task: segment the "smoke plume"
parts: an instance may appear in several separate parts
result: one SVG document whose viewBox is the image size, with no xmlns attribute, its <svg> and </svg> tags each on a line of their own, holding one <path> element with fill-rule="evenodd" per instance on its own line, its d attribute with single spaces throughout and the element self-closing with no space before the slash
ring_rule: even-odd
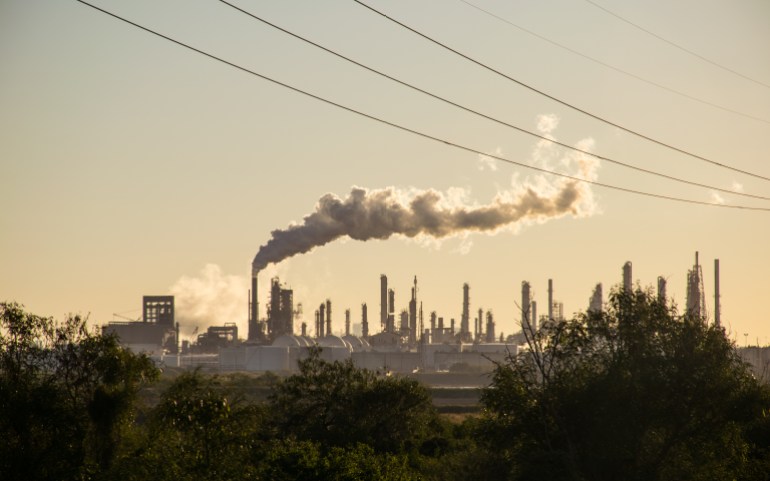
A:
<svg viewBox="0 0 770 481">
<path fill-rule="evenodd" d="M 191 333 L 196 327 L 202 333 L 209 325 L 221 325 L 227 322 L 239 322 L 245 317 L 245 310 L 243 306 L 245 302 L 244 294 L 248 288 L 248 280 L 244 277 L 224 274 L 219 266 L 215 264 L 206 264 L 197 277 L 183 276 L 178 279 L 170 289 L 170 293 L 175 296 L 176 319 Z"/>
<path fill-rule="evenodd" d="M 260 248 L 253 261 L 253 272 L 257 272 L 269 265 L 345 237 L 361 241 L 377 239 L 383 240 L 395 235 L 411 238 L 424 237 L 439 239 L 476 232 L 495 233 L 504 229 L 514 229 L 526 223 L 546 221 L 568 215 L 579 217 L 591 215 L 595 208 L 592 192 L 588 184 L 564 178 L 553 180 L 540 175 L 522 182 L 515 175 L 513 190 L 498 193 L 490 204 L 469 206 L 458 203 L 456 192 L 441 193 L 435 190 L 404 191 L 391 187 L 373 190 L 355 186 L 344 199 L 330 193 L 323 195 L 318 201 L 313 212 L 304 217 L 303 222 L 272 231 L 270 240 Z M 560 169 L 569 169 L 576 163 L 578 172 L 572 175 L 592 180 L 596 178 L 598 160 L 585 154 L 569 153 L 557 159 L 551 144 L 541 140 L 533 151 L 533 163 L 550 168 L 555 159 Z M 558 124 L 558 116 L 540 116 L 538 129 L 549 136 Z M 585 139 L 578 144 L 584 149 L 592 147 L 592 139 Z"/>
</svg>

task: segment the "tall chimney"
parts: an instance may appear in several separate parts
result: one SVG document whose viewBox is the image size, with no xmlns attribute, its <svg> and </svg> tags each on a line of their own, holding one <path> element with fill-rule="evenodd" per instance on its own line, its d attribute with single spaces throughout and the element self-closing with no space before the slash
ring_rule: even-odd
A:
<svg viewBox="0 0 770 481">
<path fill-rule="evenodd" d="M 381 324 L 381 329 L 384 331 L 388 330 L 388 288 L 387 277 L 383 273 L 380 277 L 381 284 L 380 286 L 381 308 L 380 316 Z"/>
<path fill-rule="evenodd" d="M 720 278 L 719 263 L 719 259 L 715 259 L 714 263 L 715 277 L 715 325 L 720 328 L 721 324 L 721 315 L 720 308 L 721 310 L 720 295 Z"/>
<path fill-rule="evenodd" d="M 348 336 L 350 335 L 350 313 L 351 315 L 350 309 L 346 309 L 345 312 L 345 335 Z"/>
<path fill-rule="evenodd" d="M 531 298 L 530 285 L 528 281 L 522 281 L 521 286 L 521 325 L 523 330 L 527 331 L 531 330 L 532 327 L 530 323 L 531 315 Z"/>
<path fill-rule="evenodd" d="M 248 330 L 247 339 L 250 341 L 256 341 L 258 337 L 258 300 L 257 271 L 253 271 L 252 274 L 250 298 L 250 316 L 248 326 Z"/>
<path fill-rule="evenodd" d="M 632 269 L 632 263 L 628 260 L 623 267 L 623 287 L 626 293 L 632 293 L 633 288 Z"/>
<path fill-rule="evenodd" d="M 657 280 L 658 290 L 657 295 L 659 303 L 664 304 L 662 305 L 667 305 L 667 281 L 663 276 L 659 276 Z"/>
<path fill-rule="evenodd" d="M 332 335 L 332 329 L 331 325 L 332 321 L 332 315 L 331 302 L 328 298 L 326 301 L 326 318 L 327 322 L 326 333 L 328 336 Z"/>
<path fill-rule="evenodd" d="M 552 279 L 548 279 L 548 318 L 549 320 L 553 320 L 553 283 Z"/>
<path fill-rule="evenodd" d="M 320 338 L 324 337 L 325 321 L 326 315 L 325 317 L 326 305 L 322 302 L 319 307 L 319 331 L 316 335 Z"/>
<path fill-rule="evenodd" d="M 362 311 L 362 337 L 367 338 L 369 335 L 369 331 L 367 311 L 367 305 L 366 303 L 362 303 L 361 307 Z"/>
</svg>

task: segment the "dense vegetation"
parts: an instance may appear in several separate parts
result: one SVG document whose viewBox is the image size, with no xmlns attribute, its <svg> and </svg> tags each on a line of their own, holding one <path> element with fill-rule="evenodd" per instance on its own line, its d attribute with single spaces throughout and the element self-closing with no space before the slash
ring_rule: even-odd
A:
<svg viewBox="0 0 770 481">
<path fill-rule="evenodd" d="M 357 369 L 351 362 L 324 362 L 315 351 L 300 363 L 298 373 L 287 378 L 238 376 L 226 378 L 190 371 L 158 382 L 159 372 L 147 358 L 122 350 L 115 339 L 90 333 L 81 317 L 72 317 L 60 323 L 25 312 L 19 304 L 0 303 L 0 479 L 9 480 L 199 480 L 367 480 L 504 480 L 577 480 L 770 479 L 770 391 L 753 378 L 722 331 L 697 319 L 681 316 L 644 291 L 613 295 L 605 313 L 585 313 L 569 321 L 547 323 L 539 332 L 527 332 L 529 348 L 499 365 L 482 397 L 482 413 L 454 423 L 436 414 L 428 390 L 414 380 Z M 263 401 L 243 396 L 243 385 L 258 383 L 270 389 Z"/>
</svg>

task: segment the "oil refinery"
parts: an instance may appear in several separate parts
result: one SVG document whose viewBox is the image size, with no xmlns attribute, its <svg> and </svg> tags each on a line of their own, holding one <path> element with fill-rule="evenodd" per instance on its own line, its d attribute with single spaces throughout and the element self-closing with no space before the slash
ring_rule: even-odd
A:
<svg viewBox="0 0 770 481">
<path fill-rule="evenodd" d="M 174 318 L 174 296 L 143 296 L 142 319 L 110 323 L 102 327 L 104 332 L 116 334 L 121 342 L 134 351 L 146 353 L 164 365 L 186 367 L 196 366 L 221 371 L 258 371 L 291 372 L 312 346 L 320 347 L 322 357 L 331 360 L 351 359 L 357 366 L 380 371 L 408 373 L 456 371 L 460 368 L 476 372 L 487 372 L 506 357 L 528 347 L 528 336 L 547 323 L 565 319 L 564 305 L 554 298 L 554 279 L 548 279 L 546 305 L 539 315 L 533 287 L 527 280 L 521 282 L 519 295 L 512 296 L 518 312 L 516 323 L 521 330 L 507 335 L 496 330 L 494 310 L 471 306 L 471 285 L 464 283 L 458 291 L 459 315 L 453 315 L 450 309 L 424 309 L 417 275 L 413 277 L 407 300 L 399 306 L 397 292 L 390 286 L 386 273 L 379 276 L 379 326 L 370 324 L 367 305 L 364 301 L 355 313 L 348 307 L 337 310 L 330 298 L 315 300 L 310 325 L 303 320 L 303 305 L 295 302 L 293 290 L 274 277 L 269 282 L 269 299 L 264 316 L 260 318 L 258 270 L 253 268 L 248 296 L 248 331 L 242 340 L 235 323 L 211 326 L 191 341 L 180 341 L 179 326 Z M 705 280 L 697 251 L 694 265 L 687 271 L 686 312 L 720 326 L 719 259 L 714 260 L 714 310 L 710 313 L 706 311 Z M 604 308 L 604 291 L 601 283 L 596 283 L 584 308 L 588 313 L 601 313 Z M 634 290 L 632 262 L 622 265 L 620 289 Z M 657 278 L 657 299 L 669 303 L 666 293 L 667 280 L 662 276 Z M 336 312 L 344 312 L 344 325 L 338 319 Z"/>
</svg>

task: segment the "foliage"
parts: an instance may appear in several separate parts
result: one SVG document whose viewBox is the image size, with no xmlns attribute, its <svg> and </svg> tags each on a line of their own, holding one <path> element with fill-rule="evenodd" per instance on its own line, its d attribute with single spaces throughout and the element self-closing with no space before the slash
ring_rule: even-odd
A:
<svg viewBox="0 0 770 481">
<path fill-rule="evenodd" d="M 295 436 L 298 440 L 321 441 L 326 446 L 348 447 L 363 444 L 370 446 L 378 453 L 403 453 L 419 449 L 437 427 L 437 416 L 426 388 L 413 379 L 402 377 L 389 377 L 355 367 L 350 359 L 343 362 L 327 362 L 321 359 L 318 350 L 313 350 L 309 357 L 300 361 L 298 374 L 288 377 L 276 385 L 269 399 L 269 407 L 275 432 Z"/>
<path fill-rule="evenodd" d="M 70 316 L 62 323 L 28 313 L 17 303 L 0 303 L 0 462 L 0 478 L 10 480 L 53 479 L 58 480 L 87 478 L 110 467 L 133 410 L 136 394 L 140 385 L 157 377 L 158 371 L 145 356 L 137 356 L 121 348 L 114 337 L 102 336 L 88 330 L 85 319 L 79 316 Z"/>
<path fill-rule="evenodd" d="M 237 477 L 248 477 L 248 459 L 258 443 L 257 431 L 262 424 L 263 413 L 259 406 L 241 402 L 238 398 L 232 397 L 228 389 L 221 385 L 218 378 L 205 376 L 196 371 L 179 375 L 163 394 L 159 403 L 149 414 L 149 421 L 142 436 L 137 439 L 134 446 L 124 454 L 112 475 L 118 479 L 166 479 L 185 480 L 200 479 L 204 480 L 233 479 Z"/>
<path fill-rule="evenodd" d="M 720 327 L 708 326 L 703 319 L 676 315 L 675 311 L 658 302 L 649 292 L 638 291 L 634 293 L 614 292 L 606 312 L 581 315 L 573 320 L 549 323 L 530 337 L 530 349 L 497 366 L 491 387 L 481 396 L 488 413 L 483 435 L 503 450 L 511 479 L 677 479 L 734 479 L 753 470 L 753 459 L 762 458 L 747 435 L 757 422 L 766 418 L 770 400 L 767 389 L 757 384 Z"/>
</svg>

